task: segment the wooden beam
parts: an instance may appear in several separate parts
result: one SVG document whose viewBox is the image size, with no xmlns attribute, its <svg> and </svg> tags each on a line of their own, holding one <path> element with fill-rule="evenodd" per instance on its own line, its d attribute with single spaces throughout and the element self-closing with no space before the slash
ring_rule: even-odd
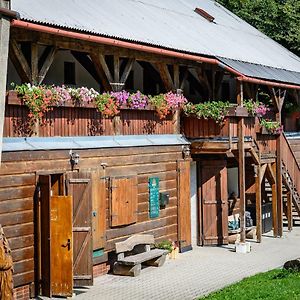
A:
<svg viewBox="0 0 300 300">
<path fill-rule="evenodd" d="M 32 43 L 31 46 L 31 83 L 33 84 L 37 84 L 38 82 L 39 71 L 38 66 L 39 57 L 38 54 L 38 44 L 36 43 Z"/>
<path fill-rule="evenodd" d="M 287 194 L 287 212 L 288 226 L 288 230 L 291 231 L 292 229 L 293 223 L 292 206 L 292 195 L 291 191 L 288 191 Z"/>
<path fill-rule="evenodd" d="M 37 32 L 16 28 L 12 28 L 12 36 L 18 41 L 30 42 L 35 41 L 41 45 L 52 46 L 56 46 L 60 49 L 65 49 L 88 53 L 93 52 L 100 52 L 104 55 L 110 55 L 117 54 L 123 58 L 133 58 L 139 61 L 145 61 L 153 63 L 163 62 L 169 65 L 178 64 L 182 66 L 199 67 L 202 63 L 197 62 L 184 59 L 180 59 L 176 58 L 168 57 L 157 54 L 148 53 L 131 49 L 105 45 L 98 44 L 90 42 L 84 42 L 71 38 L 54 36 L 46 33 Z"/>
<path fill-rule="evenodd" d="M 56 47 L 52 47 L 49 52 L 49 53 L 46 58 L 40 70 L 38 77 L 38 84 L 40 84 L 42 83 L 54 60 L 55 56 L 57 52 L 57 48 Z"/>
<path fill-rule="evenodd" d="M 135 59 L 131 58 L 129 58 L 126 64 L 125 68 L 121 77 L 120 82 L 125 84 L 126 81 L 131 71 L 135 61 Z"/>
<path fill-rule="evenodd" d="M 176 64 L 173 66 L 174 72 L 174 87 L 175 89 L 179 89 L 180 87 L 180 77 L 179 66 L 180 65 Z"/>
<path fill-rule="evenodd" d="M 277 237 L 278 235 L 278 222 L 277 205 L 277 182 L 276 182 L 272 184 L 272 213 L 273 219 L 272 217 L 273 225 L 273 233 L 274 237 Z M 274 174 L 275 172 L 276 174 L 276 180 L 277 178 L 276 168 L 276 164 L 275 162 L 272 166 Z"/>
<path fill-rule="evenodd" d="M 10 44 L 10 50 L 9 54 L 18 74 L 23 82 L 29 83 L 31 80 L 31 70 L 29 65 L 24 55 L 16 41 L 17 40 L 11 39 Z"/>
<path fill-rule="evenodd" d="M 277 193 L 277 202 L 278 222 L 278 234 L 281 238 L 283 234 L 283 207 L 282 186 L 282 168 L 281 139 L 281 135 L 279 135 L 276 140 L 276 173 Z"/>
<path fill-rule="evenodd" d="M 241 230 L 240 237 L 240 242 L 245 243 L 246 236 L 245 227 L 245 211 L 246 207 L 245 186 L 245 156 L 244 133 L 244 118 L 240 117 L 238 120 L 238 157 L 239 179 L 239 185 L 240 207 L 240 226 Z M 243 106 L 243 82 L 237 82 L 237 103 L 241 106 Z"/>
<path fill-rule="evenodd" d="M 265 173 L 267 166 L 267 164 L 263 164 L 261 167 L 261 174 L 260 178 L 261 182 L 260 182 L 261 184 L 264 178 Z"/>
<path fill-rule="evenodd" d="M 101 84 L 101 79 L 95 67 L 95 66 L 89 57 L 87 53 L 79 52 L 75 51 L 71 51 L 71 53 L 73 56 L 82 66 L 95 80 L 100 86 Z"/>
<path fill-rule="evenodd" d="M 211 99 L 212 97 L 212 90 L 210 85 L 209 82 L 206 72 L 203 68 L 196 68 L 196 72 L 199 80 L 202 85 L 207 89 L 208 93 L 208 98 Z"/>
<path fill-rule="evenodd" d="M 120 81 L 120 57 L 118 55 L 114 55 L 114 60 L 113 58 L 114 62 L 114 83 L 119 83 Z"/>
<path fill-rule="evenodd" d="M 113 76 L 112 75 L 106 62 L 105 57 L 104 55 L 100 54 L 98 55 L 99 61 L 106 76 L 108 81 L 111 83 L 114 82 Z"/>
<path fill-rule="evenodd" d="M 156 66 L 160 74 L 162 81 L 167 92 L 174 89 L 174 84 L 172 78 L 168 69 L 167 64 L 161 63 L 157 63 Z"/>
<path fill-rule="evenodd" d="M 266 170 L 269 176 L 269 177 L 271 184 L 276 184 L 276 177 L 273 171 L 271 164 L 267 164 L 267 168 Z"/>
<path fill-rule="evenodd" d="M 180 89 L 183 90 L 184 90 L 185 85 L 189 72 L 187 67 L 186 70 L 185 69 L 184 74 L 181 81 L 180 85 Z"/>
<path fill-rule="evenodd" d="M 257 167 L 257 173 L 255 178 L 256 198 L 256 228 L 257 242 L 260 243 L 262 238 L 262 210 L 261 193 L 262 195 L 261 187 L 262 177 L 263 177 L 261 173 L 261 167 L 259 164 Z"/>
<path fill-rule="evenodd" d="M 112 89 L 110 82 L 103 68 L 103 64 L 100 61 L 104 59 L 102 55 L 94 52 L 91 52 L 90 55 L 92 61 L 94 65 L 96 71 L 98 75 L 101 80 L 101 83 L 105 91 L 111 91 Z M 105 64 L 107 68 L 106 61 L 105 63 Z"/>
<path fill-rule="evenodd" d="M 9 50 L 10 28 L 10 19 L 0 15 L 0 164 L 1 166 L 2 148 L 2 143 L 4 123 L 5 113 L 6 90 L 7 78 L 7 74 L 8 56 Z M 9 2 L 0 1 L 0 7 L 8 8 L 5 6 Z"/>
</svg>

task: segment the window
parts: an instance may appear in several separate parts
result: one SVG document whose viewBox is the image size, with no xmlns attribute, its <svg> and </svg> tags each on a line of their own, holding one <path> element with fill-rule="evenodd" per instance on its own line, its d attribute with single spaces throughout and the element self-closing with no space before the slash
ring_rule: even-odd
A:
<svg viewBox="0 0 300 300">
<path fill-rule="evenodd" d="M 73 62 L 64 62 L 64 84 L 74 85 L 76 84 L 75 75 L 75 63 Z"/>
</svg>

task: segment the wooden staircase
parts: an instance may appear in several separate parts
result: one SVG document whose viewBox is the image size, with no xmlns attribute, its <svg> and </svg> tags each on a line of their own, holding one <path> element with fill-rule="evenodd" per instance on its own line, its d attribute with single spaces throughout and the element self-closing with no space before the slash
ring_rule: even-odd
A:
<svg viewBox="0 0 300 300">
<path fill-rule="evenodd" d="M 292 197 L 293 209 L 300 217 L 300 169 L 298 161 L 296 156 L 291 145 L 288 140 L 285 134 L 283 133 L 280 138 L 282 158 L 282 177 L 283 183 L 286 188 L 283 192 L 283 198 L 286 198 L 287 193 L 290 192 Z M 300 138 L 299 140 L 299 146 L 300 144 Z"/>
</svg>

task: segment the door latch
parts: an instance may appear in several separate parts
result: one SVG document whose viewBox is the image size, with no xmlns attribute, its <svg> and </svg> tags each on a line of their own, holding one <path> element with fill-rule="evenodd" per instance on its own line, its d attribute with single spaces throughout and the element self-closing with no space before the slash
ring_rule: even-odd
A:
<svg viewBox="0 0 300 300">
<path fill-rule="evenodd" d="M 71 247 L 71 241 L 72 240 L 68 239 L 66 244 L 63 244 L 62 247 L 68 247 L 68 251 L 70 251 Z"/>
</svg>

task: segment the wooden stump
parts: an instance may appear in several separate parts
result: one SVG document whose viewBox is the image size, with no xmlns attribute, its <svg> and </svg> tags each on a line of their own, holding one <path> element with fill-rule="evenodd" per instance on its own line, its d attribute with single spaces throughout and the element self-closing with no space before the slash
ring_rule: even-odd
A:
<svg viewBox="0 0 300 300">
<path fill-rule="evenodd" d="M 144 264 L 150 266 L 160 267 L 164 264 L 166 260 L 166 255 L 168 254 L 165 254 L 160 257 L 156 258 L 155 258 L 151 260 L 145 262 Z"/>
<path fill-rule="evenodd" d="M 119 275 L 130 276 L 135 277 L 139 275 L 141 270 L 141 264 L 133 265 L 135 266 L 130 265 L 126 265 L 116 262 L 113 267 L 113 272 L 115 275 Z"/>
</svg>

